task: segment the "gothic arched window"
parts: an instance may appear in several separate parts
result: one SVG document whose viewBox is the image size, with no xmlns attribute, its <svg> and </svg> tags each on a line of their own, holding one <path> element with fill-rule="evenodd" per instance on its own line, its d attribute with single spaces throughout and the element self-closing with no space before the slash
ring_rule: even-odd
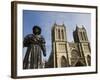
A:
<svg viewBox="0 0 100 80">
<path fill-rule="evenodd" d="M 61 67 L 67 67 L 68 62 L 64 56 L 62 56 L 61 59 Z"/>
<path fill-rule="evenodd" d="M 81 31 L 80 34 L 81 40 L 83 40 L 83 33 Z"/>
<path fill-rule="evenodd" d="M 58 29 L 58 38 L 61 39 L 60 34 L 60 29 Z"/>
<path fill-rule="evenodd" d="M 74 50 L 72 50 L 71 54 L 71 58 L 75 58 L 73 59 L 78 58 L 79 58 L 80 55 L 79 55 L 78 51 Z"/>
<path fill-rule="evenodd" d="M 62 39 L 64 39 L 64 32 L 62 28 L 61 32 L 62 36 Z"/>
<path fill-rule="evenodd" d="M 87 40 L 87 37 L 85 32 L 83 32 L 84 36 L 84 39 Z"/>
<path fill-rule="evenodd" d="M 56 27 L 56 37 L 58 40 L 58 32 L 57 34 L 58 30 Z"/>
</svg>

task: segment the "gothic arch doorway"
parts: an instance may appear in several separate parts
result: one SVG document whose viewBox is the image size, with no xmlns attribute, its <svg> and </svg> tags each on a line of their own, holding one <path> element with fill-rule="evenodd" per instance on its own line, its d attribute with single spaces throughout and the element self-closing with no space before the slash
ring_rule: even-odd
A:
<svg viewBox="0 0 100 80">
<path fill-rule="evenodd" d="M 67 67 L 67 63 L 68 64 L 66 59 L 63 55 L 61 58 L 61 67 Z"/>
<path fill-rule="evenodd" d="M 71 65 L 74 66 L 75 66 L 75 64 L 79 58 L 80 57 L 78 51 L 74 49 L 71 51 Z"/>
<path fill-rule="evenodd" d="M 76 68 L 78 66 L 84 66 L 84 64 L 80 61 L 79 61 L 75 64 Z"/>
<path fill-rule="evenodd" d="M 89 54 L 87 57 L 87 61 L 89 66 L 91 65 L 91 58 Z"/>
</svg>

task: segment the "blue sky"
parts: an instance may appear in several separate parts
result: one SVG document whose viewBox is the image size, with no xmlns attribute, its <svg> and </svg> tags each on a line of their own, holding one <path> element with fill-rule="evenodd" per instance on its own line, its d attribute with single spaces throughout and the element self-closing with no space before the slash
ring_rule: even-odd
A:
<svg viewBox="0 0 100 80">
<path fill-rule="evenodd" d="M 91 39 L 91 14 L 87 13 L 77 13 L 73 12 L 75 13 L 71 12 L 61 12 L 47 11 L 49 12 L 45 11 L 39 11 L 27 10 L 23 10 L 23 36 L 24 34 L 23 38 L 24 37 L 28 34 L 31 34 L 32 32 L 32 27 L 35 25 L 37 25 L 41 27 L 42 31 L 41 35 L 43 35 L 46 41 L 46 47 L 47 59 L 51 51 L 51 28 L 55 22 L 58 24 L 62 24 L 64 23 L 66 27 L 66 29 L 67 41 L 69 42 L 73 41 L 73 32 L 75 29 L 77 24 L 78 25 L 84 25 L 85 29 L 86 27 L 88 38 L 89 36 L 89 42 Z M 25 53 L 25 50 L 24 51 Z"/>
</svg>

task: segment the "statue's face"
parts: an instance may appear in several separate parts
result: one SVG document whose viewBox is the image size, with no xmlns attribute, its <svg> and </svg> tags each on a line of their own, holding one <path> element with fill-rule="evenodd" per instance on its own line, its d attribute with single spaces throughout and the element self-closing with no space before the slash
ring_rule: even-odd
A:
<svg viewBox="0 0 100 80">
<path fill-rule="evenodd" d="M 33 34 L 38 35 L 42 34 L 41 33 L 41 29 L 37 27 L 36 26 L 33 30 Z"/>
<path fill-rule="evenodd" d="M 36 28 L 35 32 L 36 30 L 36 33 L 39 33 L 39 29 Z"/>
</svg>

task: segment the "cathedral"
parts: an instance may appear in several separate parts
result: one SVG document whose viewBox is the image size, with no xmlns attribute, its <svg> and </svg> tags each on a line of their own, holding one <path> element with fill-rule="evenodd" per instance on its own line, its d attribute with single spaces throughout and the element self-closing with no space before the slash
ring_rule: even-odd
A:
<svg viewBox="0 0 100 80">
<path fill-rule="evenodd" d="M 46 62 L 46 68 L 50 68 L 65 67 L 70 67 L 85 66 L 91 66 L 91 50 L 90 43 L 88 39 L 87 33 L 85 27 L 82 25 L 81 27 L 76 25 L 76 29 L 73 32 L 73 37 L 74 41 L 72 42 L 68 42 L 67 39 L 67 33 L 66 26 L 64 24 L 60 25 L 59 25 L 55 23 L 52 28 L 51 32 L 52 34 L 51 33 L 52 43 L 52 49 L 48 62 Z"/>
</svg>

